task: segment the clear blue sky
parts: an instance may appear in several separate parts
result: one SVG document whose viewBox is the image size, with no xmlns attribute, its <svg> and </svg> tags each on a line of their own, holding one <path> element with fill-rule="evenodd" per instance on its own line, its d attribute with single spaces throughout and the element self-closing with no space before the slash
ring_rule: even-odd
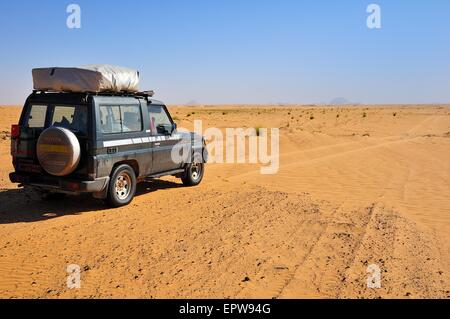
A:
<svg viewBox="0 0 450 319">
<path fill-rule="evenodd" d="M 141 70 L 142 89 L 156 89 L 156 97 L 170 103 L 300 103 L 314 103 L 327 102 L 337 97 L 344 97 L 352 102 L 371 103 L 450 103 L 450 0 L 367 0 L 255 1 L 211 0 L 111 1 L 89 0 L 57 1 L 0 1 L 0 104 L 21 104 L 32 88 L 31 71 L 33 67 L 56 66 L 73 66 L 96 63 L 118 64 Z M 371 3 L 380 4 L 382 12 L 382 29 L 371 30 L 366 27 L 366 7 Z M 66 25 L 66 6 L 74 2 L 81 6 L 82 29 L 68 29 Z"/>
</svg>

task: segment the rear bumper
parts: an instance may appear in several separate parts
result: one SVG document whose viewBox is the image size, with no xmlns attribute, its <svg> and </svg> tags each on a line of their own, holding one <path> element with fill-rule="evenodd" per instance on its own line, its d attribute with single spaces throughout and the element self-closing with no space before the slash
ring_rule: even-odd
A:
<svg viewBox="0 0 450 319">
<path fill-rule="evenodd" d="M 10 173 L 9 176 L 11 182 L 16 183 L 21 183 L 21 184 L 38 188 L 50 191 L 58 192 L 79 193 L 92 193 L 101 192 L 106 189 L 109 182 L 109 177 L 98 178 L 92 181 L 83 181 L 64 179 L 65 178 L 35 176 L 27 174 L 15 173 Z"/>
</svg>

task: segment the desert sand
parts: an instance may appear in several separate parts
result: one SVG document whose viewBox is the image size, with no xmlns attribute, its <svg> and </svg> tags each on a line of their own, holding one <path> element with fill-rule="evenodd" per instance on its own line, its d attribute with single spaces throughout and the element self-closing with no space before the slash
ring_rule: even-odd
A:
<svg viewBox="0 0 450 319">
<path fill-rule="evenodd" d="M 130 206 L 108 210 L 102 202 L 86 197 L 70 197 L 62 201 L 42 201 L 36 193 L 18 188 L 9 182 L 8 173 L 12 170 L 9 137 L 10 125 L 18 120 L 20 107 L 0 107 L 0 298 L 109 298 L 113 297 L 140 298 L 379 298 L 450 298 L 450 106 L 423 106 L 173 106 L 169 109 L 181 127 L 192 128 L 194 119 L 202 119 L 204 127 L 280 127 L 280 171 L 274 175 L 261 175 L 259 164 L 209 164 L 203 184 L 194 188 L 186 188 L 174 177 L 141 184 L 136 197 Z M 66 283 L 68 263 L 81 265 L 81 289 L 68 289 Z M 381 270 L 381 289 L 371 289 L 366 286 L 367 266 L 375 263 Z"/>
</svg>

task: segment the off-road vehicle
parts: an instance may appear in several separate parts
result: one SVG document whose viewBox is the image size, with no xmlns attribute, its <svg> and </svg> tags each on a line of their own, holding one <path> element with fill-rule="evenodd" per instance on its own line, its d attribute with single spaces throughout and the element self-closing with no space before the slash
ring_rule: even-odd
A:
<svg viewBox="0 0 450 319">
<path fill-rule="evenodd" d="M 12 182 L 31 187 L 48 194 L 71 194 L 92 193 L 95 198 L 105 199 L 110 206 L 117 207 L 130 203 L 136 193 L 136 185 L 140 181 L 171 175 L 181 178 L 184 185 L 192 186 L 200 184 L 204 175 L 207 154 L 204 139 L 192 133 L 179 132 L 166 107 L 162 102 L 152 99 L 149 93 L 131 93 L 115 92 L 107 93 L 34 91 L 26 100 L 18 125 L 12 125 L 11 134 L 11 152 L 15 171 L 9 175 Z M 183 160 L 175 160 L 173 155 L 179 152 Z"/>
</svg>

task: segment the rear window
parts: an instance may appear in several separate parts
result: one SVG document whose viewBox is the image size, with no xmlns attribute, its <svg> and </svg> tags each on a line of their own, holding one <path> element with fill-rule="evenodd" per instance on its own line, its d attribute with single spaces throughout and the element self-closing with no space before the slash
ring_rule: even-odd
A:
<svg viewBox="0 0 450 319">
<path fill-rule="evenodd" d="M 45 125 L 45 119 L 47 110 L 47 106 L 45 105 L 32 105 L 26 121 L 26 126 L 30 128 L 43 128 Z"/>
<path fill-rule="evenodd" d="M 63 127 L 76 132 L 87 133 L 87 110 L 86 106 L 54 106 L 51 124 L 53 126 Z"/>
<path fill-rule="evenodd" d="M 75 132 L 79 132 L 85 134 L 87 133 L 88 121 L 87 107 L 82 105 L 77 105 L 73 106 L 69 105 L 57 105 L 53 106 L 41 105 L 31 105 L 29 113 L 24 126 L 31 128 L 44 128 L 46 125 L 46 121 L 47 109 L 50 108 L 49 116 L 52 118 L 49 121 L 51 126 L 63 127 Z"/>
</svg>

